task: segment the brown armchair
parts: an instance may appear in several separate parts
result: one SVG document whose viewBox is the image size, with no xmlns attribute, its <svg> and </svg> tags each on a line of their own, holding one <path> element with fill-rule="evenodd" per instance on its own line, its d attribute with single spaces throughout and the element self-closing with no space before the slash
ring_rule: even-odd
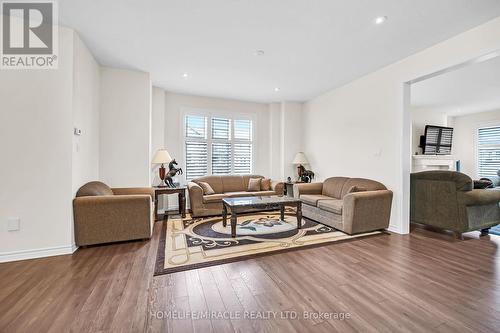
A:
<svg viewBox="0 0 500 333">
<path fill-rule="evenodd" d="M 73 200 L 75 235 L 76 245 L 81 246 L 139 239 L 147 239 L 151 238 L 154 219 L 153 203 L 154 199 L 154 192 L 152 188 L 109 188 L 106 184 L 99 182 L 90 182 L 81 187 Z"/>
<path fill-rule="evenodd" d="M 457 237 L 461 239 L 461 234 L 469 231 L 478 230 L 485 232 L 490 228 L 500 223 L 500 191 L 495 189 L 473 189 L 473 182 L 471 178 L 463 173 L 452 171 L 437 170 L 413 173 L 411 175 L 410 216 L 411 222 L 430 226 L 440 229 L 453 231 Z"/>
</svg>

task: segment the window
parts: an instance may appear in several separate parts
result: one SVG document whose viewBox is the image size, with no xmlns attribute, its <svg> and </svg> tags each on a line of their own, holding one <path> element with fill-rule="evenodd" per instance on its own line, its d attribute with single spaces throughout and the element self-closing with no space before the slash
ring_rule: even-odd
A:
<svg viewBox="0 0 500 333">
<path fill-rule="evenodd" d="M 186 179 L 189 180 L 210 174 L 251 174 L 253 162 L 253 124 L 252 120 L 226 117 L 197 115 L 185 115 L 185 145 L 186 167 Z"/>
<path fill-rule="evenodd" d="M 497 176 L 497 171 L 500 170 L 500 125 L 495 127 L 478 128 L 477 147 L 477 168 L 479 177 L 488 177 Z"/>
</svg>

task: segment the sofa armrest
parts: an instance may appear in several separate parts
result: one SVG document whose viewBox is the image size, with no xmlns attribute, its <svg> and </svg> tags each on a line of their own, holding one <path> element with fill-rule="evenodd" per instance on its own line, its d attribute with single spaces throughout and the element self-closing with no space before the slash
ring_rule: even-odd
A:
<svg viewBox="0 0 500 333">
<path fill-rule="evenodd" d="M 189 195 L 190 205 L 190 206 L 193 211 L 193 208 L 202 206 L 203 204 L 203 189 L 197 184 L 193 182 L 189 182 L 187 185 Z"/>
<path fill-rule="evenodd" d="M 368 191 L 351 193 L 344 196 L 342 213 L 343 217 L 344 231 L 351 234 L 388 228 L 389 224 L 392 201 L 393 196 L 393 192 L 389 190 L 378 190 L 376 191 Z"/>
<path fill-rule="evenodd" d="M 467 206 L 475 206 L 491 204 L 500 202 L 500 190 L 476 189 L 472 189 L 474 190 L 463 192 L 457 192 L 458 197 L 460 202 Z"/>
<path fill-rule="evenodd" d="M 126 240 L 146 238 L 151 237 L 154 218 L 151 197 L 150 195 L 112 195 L 108 196 L 92 196 L 78 197 L 73 200 L 75 231 L 75 238 L 77 245 L 86 245 Z"/>
<path fill-rule="evenodd" d="M 149 187 L 138 187 L 134 188 L 112 188 L 113 193 L 116 195 L 150 195 L 153 200 L 155 196 L 155 192 L 153 188 Z"/>
<path fill-rule="evenodd" d="M 294 184 L 293 187 L 293 193 L 295 198 L 299 198 L 301 196 L 299 195 L 308 194 L 320 194 L 322 193 L 323 183 L 302 183 L 298 184 Z"/>
<path fill-rule="evenodd" d="M 283 195 L 284 193 L 284 183 L 280 181 L 272 181 L 271 184 L 271 190 L 272 190 L 278 195 Z"/>
</svg>

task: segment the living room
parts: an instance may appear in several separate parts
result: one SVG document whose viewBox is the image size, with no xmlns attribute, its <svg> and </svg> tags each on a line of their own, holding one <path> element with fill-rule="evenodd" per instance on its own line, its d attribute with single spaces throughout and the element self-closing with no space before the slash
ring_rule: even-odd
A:
<svg viewBox="0 0 500 333">
<path fill-rule="evenodd" d="M 471 152 L 457 152 L 470 146 L 470 136 L 461 136 L 468 112 L 443 114 L 443 109 L 428 112 L 411 132 L 417 87 L 459 71 L 477 71 L 463 79 L 455 77 L 445 82 L 472 82 L 471 75 L 486 85 L 474 88 L 482 110 L 494 110 L 485 104 L 498 86 L 494 70 L 500 48 L 500 4 L 492 0 L 384 1 L 271 1 L 155 1 L 137 2 L 62 0 L 35 5 L 20 1 L 2 2 L 2 58 L 0 70 L 1 181 L 0 210 L 0 332 L 228 331 L 263 332 L 276 331 L 497 331 L 499 317 L 496 306 L 499 236 L 489 232 L 500 220 L 497 191 L 471 189 L 484 174 L 476 172 Z M 427 179 L 411 177 L 417 137 L 424 134 L 422 125 L 453 127 L 454 167 L 445 183 L 460 182 L 483 201 L 472 203 L 467 193 L 464 213 L 457 217 L 411 200 L 435 198 Z M 447 221 L 469 220 L 470 229 L 433 228 L 434 218 L 420 218 L 425 210 Z M 449 94 L 467 99 L 462 91 Z M 27 52 L 25 43 L 38 45 Z M 484 121 L 498 120 L 490 113 Z"/>
</svg>

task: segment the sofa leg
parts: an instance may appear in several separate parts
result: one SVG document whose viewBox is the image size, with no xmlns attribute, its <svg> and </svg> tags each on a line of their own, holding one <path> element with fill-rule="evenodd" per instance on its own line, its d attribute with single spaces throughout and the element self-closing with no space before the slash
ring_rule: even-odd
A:
<svg viewBox="0 0 500 333">
<path fill-rule="evenodd" d="M 463 237 L 461 232 L 454 232 L 455 238 L 461 240 L 463 240 Z"/>
<path fill-rule="evenodd" d="M 485 229 L 481 229 L 481 236 L 484 236 L 489 234 L 489 232 L 490 228 L 483 228 Z"/>
</svg>

